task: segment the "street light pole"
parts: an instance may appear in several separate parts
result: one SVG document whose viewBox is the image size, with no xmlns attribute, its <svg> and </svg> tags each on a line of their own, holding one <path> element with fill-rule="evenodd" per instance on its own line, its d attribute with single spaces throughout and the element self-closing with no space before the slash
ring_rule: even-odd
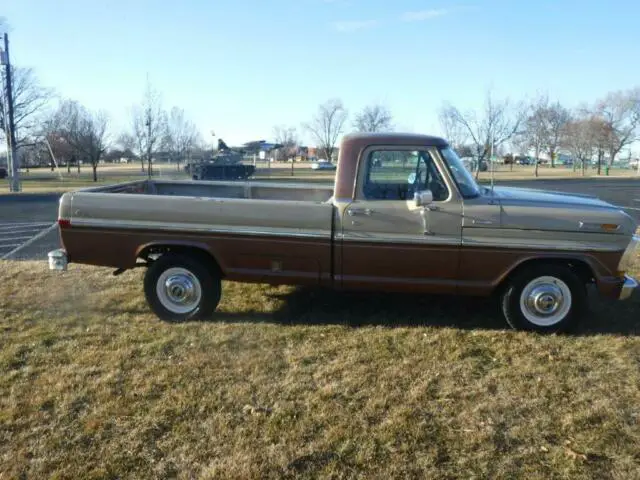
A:
<svg viewBox="0 0 640 480">
<path fill-rule="evenodd" d="M 14 111 L 11 68 L 9 50 L 9 45 L 8 34 L 4 32 L 4 51 L 2 51 L 2 63 L 5 67 L 6 83 L 6 91 L 8 124 L 4 126 L 7 136 L 9 161 L 10 179 L 10 192 L 20 192 L 19 164 L 16 146 L 14 115 Z M 8 133 L 6 130 L 8 127 Z"/>
</svg>

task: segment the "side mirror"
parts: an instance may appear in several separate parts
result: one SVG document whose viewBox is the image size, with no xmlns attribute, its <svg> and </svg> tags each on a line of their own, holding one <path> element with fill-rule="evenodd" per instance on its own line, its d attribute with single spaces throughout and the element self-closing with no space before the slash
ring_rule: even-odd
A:
<svg viewBox="0 0 640 480">
<path fill-rule="evenodd" d="M 415 193 L 414 197 L 415 205 L 419 207 L 422 206 L 427 206 L 433 202 L 433 193 L 429 190 L 424 190 Z"/>
</svg>

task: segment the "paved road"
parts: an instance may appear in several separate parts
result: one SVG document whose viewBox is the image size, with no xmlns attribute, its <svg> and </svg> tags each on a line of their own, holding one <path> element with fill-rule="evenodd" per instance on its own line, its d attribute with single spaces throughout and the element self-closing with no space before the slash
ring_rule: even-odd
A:
<svg viewBox="0 0 640 480">
<path fill-rule="evenodd" d="M 20 260 L 21 259 L 46 259 L 48 251 L 59 247 L 58 232 L 56 222 L 59 194 L 37 195 L 21 195 L 20 197 L 0 194 L 0 258 Z M 495 184 L 580 193 L 593 194 L 604 200 L 622 207 L 640 223 L 640 179 L 602 179 L 535 180 L 513 181 L 504 181 Z"/>
</svg>

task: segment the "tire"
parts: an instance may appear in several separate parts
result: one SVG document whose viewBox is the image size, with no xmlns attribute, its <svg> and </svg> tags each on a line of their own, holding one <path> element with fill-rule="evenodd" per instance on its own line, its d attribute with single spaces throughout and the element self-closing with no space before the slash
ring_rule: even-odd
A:
<svg viewBox="0 0 640 480">
<path fill-rule="evenodd" d="M 585 283 L 580 277 L 567 267 L 558 265 L 545 264 L 526 268 L 510 279 L 500 298 L 501 308 L 506 321 L 513 329 L 546 333 L 566 331 L 571 329 L 586 311 L 587 303 L 587 295 Z"/>
<path fill-rule="evenodd" d="M 185 254 L 168 253 L 161 256 L 148 267 L 144 280 L 144 290 L 146 299 L 152 311 L 162 320 L 170 322 L 181 322 L 206 318 L 211 316 L 217 307 L 221 297 L 221 278 L 196 257 Z"/>
</svg>

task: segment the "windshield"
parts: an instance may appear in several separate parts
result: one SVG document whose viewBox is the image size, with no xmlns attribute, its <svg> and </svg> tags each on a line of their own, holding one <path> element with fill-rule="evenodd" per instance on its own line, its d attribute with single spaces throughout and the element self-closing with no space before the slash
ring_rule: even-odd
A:
<svg viewBox="0 0 640 480">
<path fill-rule="evenodd" d="M 462 161 L 454 150 L 450 147 L 440 149 L 441 154 L 459 189 L 464 198 L 470 198 L 476 197 L 480 195 L 481 190 L 470 171 L 465 167 Z"/>
</svg>

